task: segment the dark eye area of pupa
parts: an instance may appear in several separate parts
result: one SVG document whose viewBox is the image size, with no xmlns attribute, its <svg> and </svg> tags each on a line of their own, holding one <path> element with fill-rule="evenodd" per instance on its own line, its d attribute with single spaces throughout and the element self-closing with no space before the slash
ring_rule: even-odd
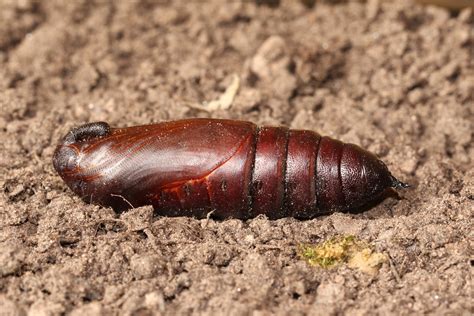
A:
<svg viewBox="0 0 474 316">
<path fill-rule="evenodd" d="M 67 171 L 71 171 L 75 169 L 77 165 L 77 152 L 72 148 L 66 145 L 60 145 L 56 150 L 53 156 L 53 165 L 56 171 L 60 174 L 62 174 Z"/>
</svg>

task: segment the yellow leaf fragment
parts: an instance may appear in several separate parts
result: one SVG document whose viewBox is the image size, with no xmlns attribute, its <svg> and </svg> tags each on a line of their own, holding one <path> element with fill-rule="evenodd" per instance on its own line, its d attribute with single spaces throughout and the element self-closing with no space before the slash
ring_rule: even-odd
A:
<svg viewBox="0 0 474 316">
<path fill-rule="evenodd" d="M 375 252 L 372 246 L 365 242 L 351 235 L 347 236 L 335 237 L 316 245 L 300 245 L 299 250 L 300 257 L 311 265 L 318 266 L 324 268 L 330 268 L 345 263 L 352 268 L 356 268 L 366 273 L 374 274 L 377 273 L 382 263 L 388 260 L 384 254 Z"/>
<path fill-rule="evenodd" d="M 383 262 L 387 261 L 387 256 L 381 253 L 375 252 L 368 248 L 366 248 L 361 250 L 354 253 L 351 257 L 348 262 L 349 267 L 358 269 L 366 273 L 371 274 L 376 274 Z"/>
</svg>

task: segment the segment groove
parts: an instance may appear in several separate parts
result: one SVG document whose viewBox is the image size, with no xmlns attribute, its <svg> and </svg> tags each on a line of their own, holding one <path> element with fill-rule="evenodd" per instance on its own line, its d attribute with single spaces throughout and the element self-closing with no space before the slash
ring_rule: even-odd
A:
<svg viewBox="0 0 474 316">
<path fill-rule="evenodd" d="M 255 192 L 253 180 L 255 176 L 255 165 L 257 153 L 257 145 L 259 140 L 261 128 L 262 127 L 258 126 L 257 127 L 255 131 L 254 139 L 253 152 L 254 152 L 253 157 L 250 175 L 250 178 L 248 191 L 249 197 L 249 205 L 247 213 L 248 218 L 251 218 L 251 214 L 253 213 L 254 202 L 255 198 Z"/>
<path fill-rule="evenodd" d="M 318 171 L 319 157 L 322 140 L 323 140 L 324 136 L 323 136 L 321 137 L 320 137 L 316 151 L 315 171 L 315 178 L 314 176 L 315 183 L 315 187 L 316 201 L 315 205 L 316 215 L 320 210 L 320 201 L 318 176 Z"/>
</svg>

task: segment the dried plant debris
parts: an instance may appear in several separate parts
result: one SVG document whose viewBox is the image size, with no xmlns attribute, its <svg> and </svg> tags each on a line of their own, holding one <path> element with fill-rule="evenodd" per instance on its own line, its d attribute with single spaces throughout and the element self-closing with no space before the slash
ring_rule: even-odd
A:
<svg viewBox="0 0 474 316">
<path fill-rule="evenodd" d="M 347 264 L 350 268 L 358 269 L 366 273 L 372 274 L 376 274 L 383 263 L 387 261 L 387 255 L 375 251 L 372 245 L 352 235 L 342 236 L 334 237 L 319 244 L 315 245 L 302 244 L 299 248 L 299 253 L 300 257 L 311 265 L 323 268 L 331 268 L 343 264 Z"/>
<path fill-rule="evenodd" d="M 234 73 L 232 77 L 232 81 L 230 84 L 222 94 L 217 98 L 208 102 L 204 102 L 203 104 L 197 104 L 191 103 L 187 105 L 190 107 L 208 112 L 211 112 L 219 110 L 226 110 L 230 109 L 238 92 L 240 85 L 240 77 Z"/>
</svg>

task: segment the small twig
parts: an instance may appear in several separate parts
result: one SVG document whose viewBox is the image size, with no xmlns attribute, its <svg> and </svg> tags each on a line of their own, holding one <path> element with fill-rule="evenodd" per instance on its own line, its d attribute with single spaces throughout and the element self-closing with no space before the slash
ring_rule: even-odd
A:
<svg viewBox="0 0 474 316">
<path fill-rule="evenodd" d="M 240 79 L 238 75 L 234 74 L 232 78 L 232 81 L 223 94 L 222 94 L 216 99 L 209 102 L 205 102 L 204 104 L 197 104 L 191 103 L 187 105 L 190 107 L 208 112 L 212 112 L 218 110 L 227 110 L 231 107 L 239 89 L 240 85 Z"/>
<path fill-rule="evenodd" d="M 115 194 L 110 194 L 110 196 L 114 197 L 118 197 L 125 201 L 133 210 L 135 208 L 126 198 L 121 195 Z"/>
<path fill-rule="evenodd" d="M 206 216 L 206 220 L 204 224 L 203 228 L 206 228 L 209 222 L 211 216 L 215 211 L 216 210 L 211 210 L 213 211 L 208 212 Z"/>
<path fill-rule="evenodd" d="M 386 252 L 388 259 L 391 271 L 395 278 L 397 282 L 397 283 L 401 283 L 402 280 L 401 279 L 400 275 L 397 270 L 395 265 L 389 253 L 387 252 Z"/>
<path fill-rule="evenodd" d="M 255 245 L 256 250 L 261 250 L 259 249 L 266 250 L 280 250 L 284 247 L 281 246 L 275 245 L 259 244 L 256 244 L 258 245 Z"/>
</svg>

